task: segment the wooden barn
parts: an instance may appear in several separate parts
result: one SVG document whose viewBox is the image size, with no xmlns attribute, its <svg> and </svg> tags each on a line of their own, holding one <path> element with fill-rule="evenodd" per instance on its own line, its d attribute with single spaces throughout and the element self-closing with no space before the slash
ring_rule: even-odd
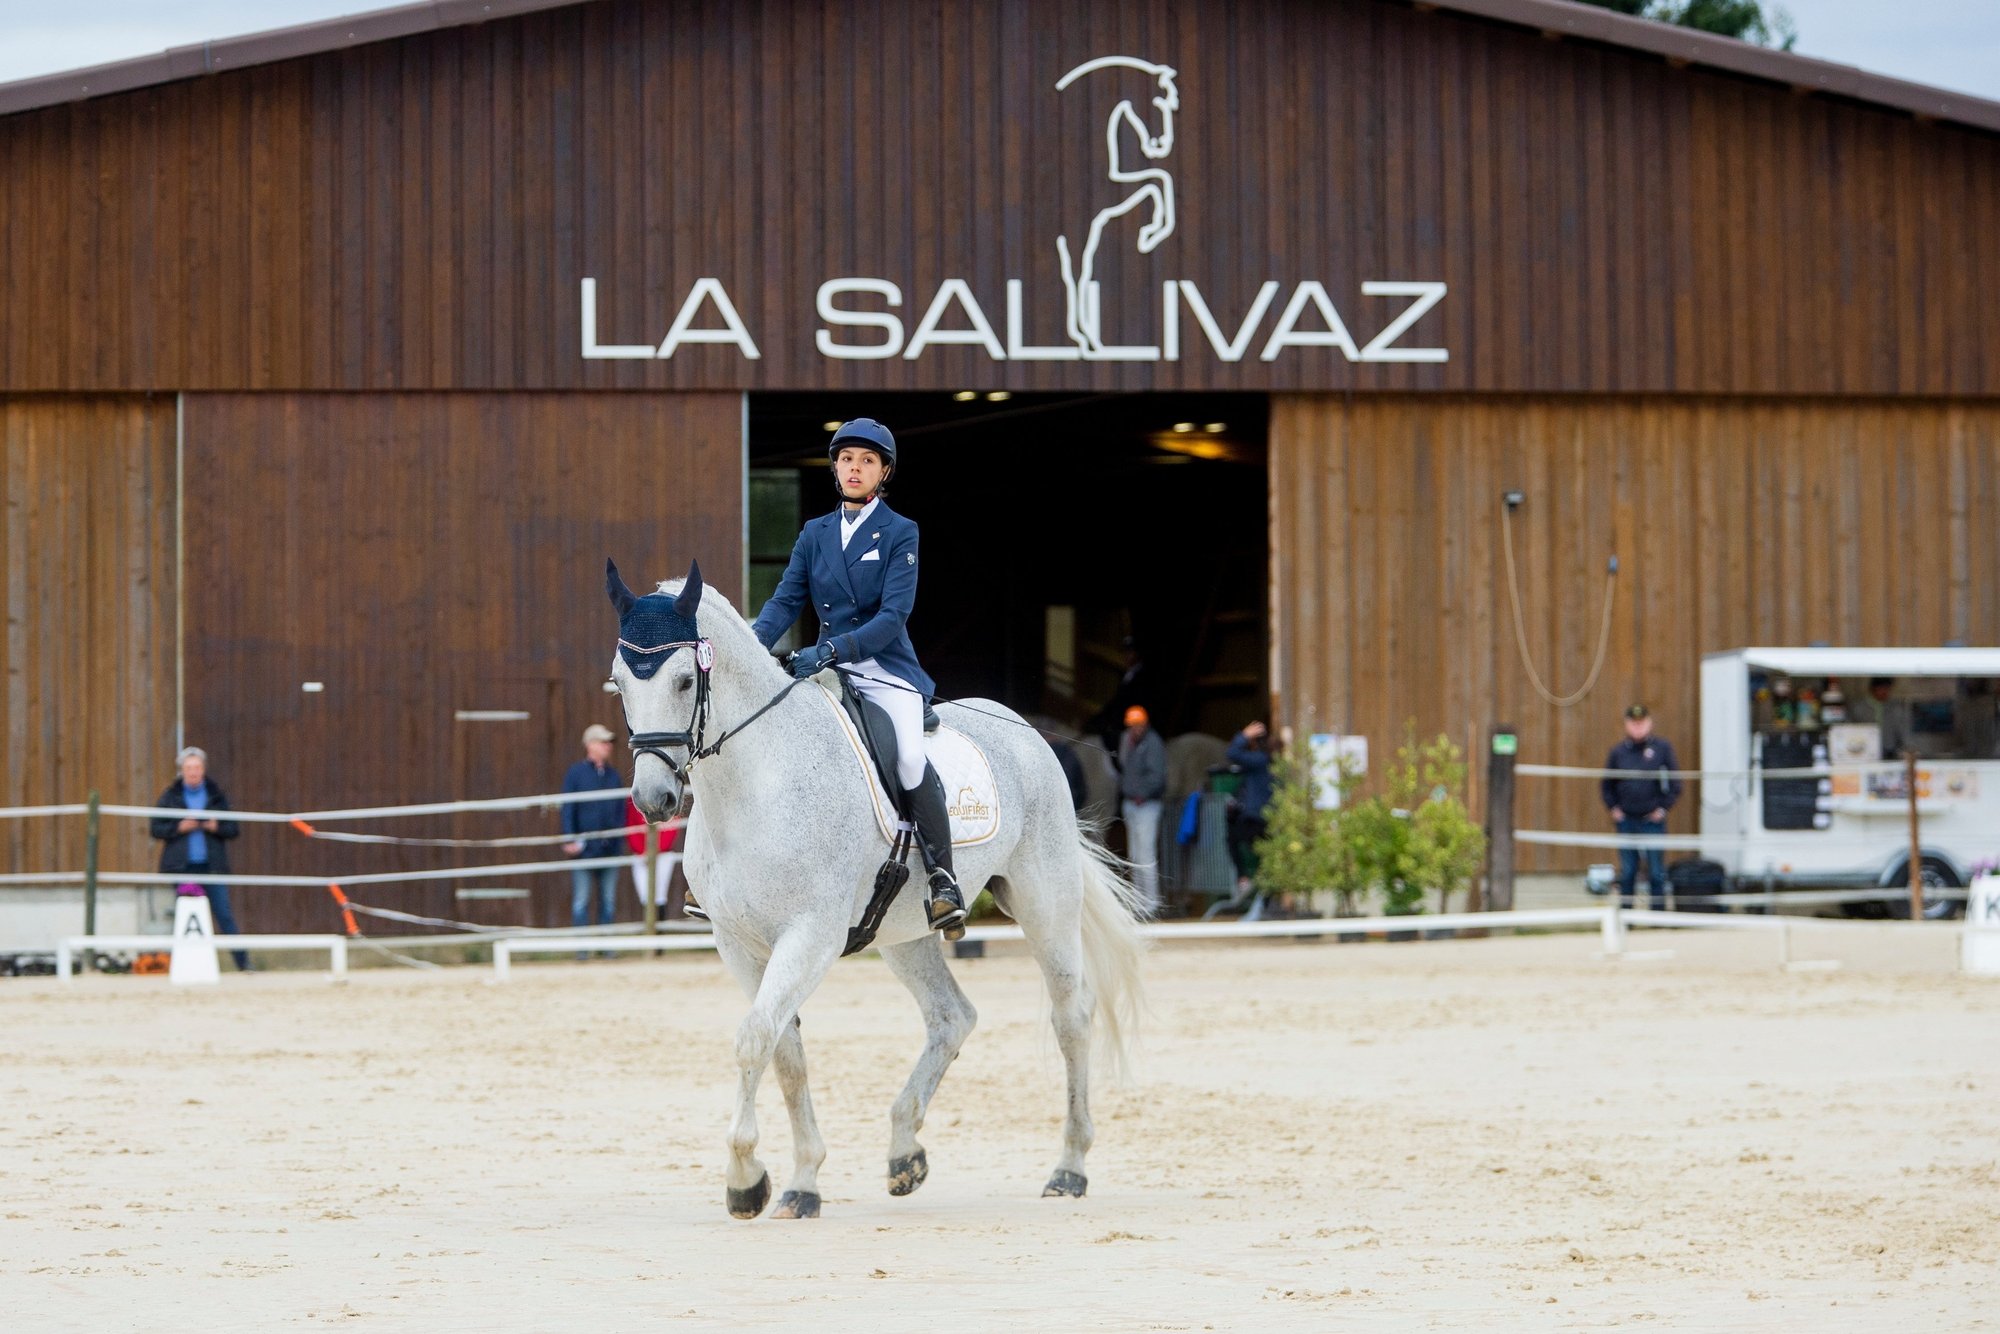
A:
<svg viewBox="0 0 2000 1334">
<path fill-rule="evenodd" d="M 873 0 L 869 3 L 439 0 L 0 87 L 0 580 L 6 596 L 0 805 L 154 798 L 183 742 L 203 745 L 237 806 L 291 811 L 550 791 L 590 722 L 622 723 L 602 686 L 616 628 L 600 591 L 606 554 L 637 580 L 702 569 L 739 604 L 770 589 L 800 520 L 826 507 L 822 424 L 865 412 L 898 428 L 906 458 L 896 503 L 924 523 L 927 558 L 914 636 L 940 686 L 1086 726 L 1136 653 L 1165 731 L 1227 734 L 1252 717 L 1394 745 L 1407 724 L 1479 747 L 1496 721 L 1518 726 L 1523 759 L 1594 764 L 1637 699 L 1694 762 L 1699 657 L 1746 643 L 2000 643 L 2000 105 L 1555 0 Z M 327 846 L 270 826 L 243 835 L 237 869 L 317 874 L 436 864 L 433 851 Z M 0 871 L 79 868 L 80 823 L 1 821 Z M 1583 787 L 1524 789 L 1524 824 L 1591 829 L 1603 818 Z M 243 906 L 258 929 L 330 926 L 323 895 L 273 889 Z M 456 918 L 474 910 L 440 886 L 378 891 L 371 901 Z M 550 819 L 459 816 L 422 832 L 470 837 L 546 829 Z M 143 827 L 109 823 L 105 866 L 150 868 Z M 526 913 L 538 925 L 566 919 L 567 889 L 548 883 Z"/>
</svg>

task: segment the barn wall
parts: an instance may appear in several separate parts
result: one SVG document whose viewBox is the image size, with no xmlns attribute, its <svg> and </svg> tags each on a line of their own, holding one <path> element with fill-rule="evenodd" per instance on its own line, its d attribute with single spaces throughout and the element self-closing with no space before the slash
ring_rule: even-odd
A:
<svg viewBox="0 0 2000 1334">
<path fill-rule="evenodd" d="M 1280 396 L 1272 410 L 1274 683 L 1292 725 L 1365 734 L 1374 748 L 1393 747 L 1407 721 L 1480 748 L 1492 723 L 1518 724 L 1524 762 L 1595 765 L 1619 735 L 1622 708 L 1643 699 L 1690 765 L 1699 761 L 1699 656 L 1752 644 L 1921 645 L 2000 642 L 2000 534 L 1989 519 L 2000 499 L 2000 403 L 1526 399 Z M 1504 557 L 1501 492 L 1526 492 L 1513 534 L 1528 649 L 1546 685 L 1558 696 L 1576 690 L 1592 663 L 1599 635 L 1608 555 L 1620 557 L 1608 658 L 1592 695 L 1569 710 L 1545 705 L 1528 683 L 1515 642 Z M 1527 828 L 1597 829 L 1604 817 L 1589 783 L 1523 780 L 1518 823 Z M 1692 799 L 1673 814 L 1673 831 L 1695 831 Z"/>
<path fill-rule="evenodd" d="M 0 308 L 34 315 L 0 324 L 0 389 L 963 388 L 1229 388 L 1948 395 L 2000 392 L 2000 138 L 1384 0 L 1054 5 L 1017 0 L 898 0 L 831 8 L 798 0 L 698 6 L 603 0 L 0 117 Z M 1055 237 L 1079 238 L 1105 197 L 1106 87 L 1147 102 L 1152 89 L 1090 82 L 1058 95 L 1054 82 L 1077 63 L 1117 52 L 1174 65 L 1182 104 L 1170 155 L 1179 223 L 1154 253 L 1136 254 L 1137 213 L 1112 226 L 1104 251 L 1105 306 L 1146 330 L 1166 279 L 1192 279 L 1232 331 L 1264 281 L 1321 281 L 1360 342 L 1384 326 L 1405 300 L 1361 293 L 1368 280 L 1445 281 L 1450 295 L 1399 343 L 1448 349 L 1444 365 L 1353 364 L 1329 346 L 1221 360 L 1184 312 L 1179 362 L 994 362 L 976 347 L 935 349 L 918 360 L 829 360 L 814 346 L 818 284 L 849 275 L 894 281 L 911 327 L 945 278 L 964 278 L 1003 338 L 1008 277 L 1028 283 L 1031 344 L 1062 342 Z M 667 361 L 584 361 L 578 283 L 596 277 L 605 342 L 659 342 L 697 278 L 722 280 L 763 353 L 691 345 Z"/>
<path fill-rule="evenodd" d="M 617 626 L 604 594 L 604 558 L 615 557 L 632 585 L 681 573 L 697 558 L 713 588 L 741 597 L 742 405 L 739 395 L 557 394 L 191 395 L 187 398 L 188 737 L 211 750 L 214 773 L 242 808 L 313 810 L 555 791 L 588 722 L 623 728 L 615 697 L 603 693 Z M 410 867 L 541 859 L 552 849 L 462 853 L 310 842 L 286 827 L 247 827 L 234 854 L 239 870 L 329 875 Z M 555 831 L 553 814 L 520 813 L 372 823 L 367 830 L 440 837 L 491 837 Z M 251 890 L 245 929 L 326 929 L 333 920 L 321 891 Z M 362 901 L 440 916 L 519 922 L 518 907 L 466 904 L 441 887 L 355 891 Z M 538 925 L 568 924 L 568 884 L 549 877 L 501 882 L 536 887 L 528 918 Z M 525 712 L 521 721 L 458 721 L 459 710 Z"/>
<path fill-rule="evenodd" d="M 0 686 L 0 807 L 81 802 L 94 787 L 106 802 L 150 802 L 171 776 L 174 747 L 174 405 L 171 397 L 0 397 L 0 586 L 5 589 L 4 680 Z M 0 820 L 0 872 L 82 870 L 86 827 L 81 819 Z M 150 867 L 152 850 L 143 825 L 125 820 L 104 821 L 101 854 L 106 868 Z"/>
</svg>

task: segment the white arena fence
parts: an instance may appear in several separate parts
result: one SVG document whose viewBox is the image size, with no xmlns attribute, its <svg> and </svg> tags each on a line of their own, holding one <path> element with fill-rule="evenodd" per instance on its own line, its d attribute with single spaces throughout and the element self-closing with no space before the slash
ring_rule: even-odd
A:
<svg viewBox="0 0 2000 1334">
<path fill-rule="evenodd" d="M 338 907 L 391 920 L 444 928 L 453 933 L 371 940 L 347 917 L 348 934 L 246 935 L 218 939 L 226 948 L 327 950 L 334 977 L 346 975 L 349 941 L 398 957 L 388 945 L 407 950 L 490 943 L 496 979 L 506 980 L 516 955 L 567 953 L 581 948 L 607 953 L 704 951 L 715 947 L 707 930 L 678 923 L 660 925 L 665 934 L 638 935 L 640 924 L 537 930 L 452 921 L 351 903 L 342 890 L 359 886 L 526 876 L 646 862 L 643 854 L 597 858 L 515 862 L 415 871 L 330 875 L 204 875 L 203 881 L 230 885 L 331 889 Z M 1609 906 L 1519 911 L 1145 924 L 1141 934 L 1160 941 L 1369 936 L 1392 933 L 1428 940 L 1450 932 L 1597 929 L 1609 956 L 1625 953 L 1625 932 L 1633 927 L 1774 932 L 1788 964 L 1792 918 L 1708 913 L 1663 913 Z M 217 813 L 242 823 L 290 824 L 306 836 L 344 842 L 493 848 L 567 842 L 569 834 L 531 835 L 492 839 L 435 839 L 317 829 L 320 824 L 479 812 L 554 811 L 572 802 L 625 799 L 630 789 L 467 800 L 287 813 L 248 811 Z M 127 871 L 59 871 L 0 874 L 0 887 L 179 885 L 185 875 Z M 1567 847 L 1700 847 L 1697 836 L 1631 836 L 1600 832 L 1517 830 L 1515 842 Z M 78 953 L 170 948 L 171 935 L 63 935 L 56 949 L 59 970 L 68 977 Z M 1901 890 L 1782 894 L 1777 901 L 1800 905 L 1901 897 Z M 90 803 L 0 808 L 0 819 L 63 818 L 89 815 Z M 186 817 L 182 808 L 98 804 L 99 816 L 139 819 Z M 1608 771 L 1522 764 L 1516 771 L 1525 776 L 1597 778 Z M 965 939 L 974 944 L 1022 939 L 1016 926 L 973 926 Z M 1766 894 L 1733 894 L 1704 901 L 1719 905 L 1770 905 Z M 1831 770 L 1767 771 L 1766 776 L 1815 777 Z M 662 853 L 659 873 L 669 875 L 680 854 Z M 1743 778 L 1748 774 L 1681 771 L 1683 776 Z M 1948 923 L 1913 923 L 1917 929 L 1955 929 Z M 643 824 L 600 836 L 644 831 Z"/>
<path fill-rule="evenodd" d="M 1180 942 L 1397 935 L 1419 942 L 1457 937 L 1459 932 L 1597 930 L 1604 957 L 1626 957 L 1630 929 L 1713 930 L 1760 933 L 1771 936 L 1780 966 L 1810 970 L 1839 965 L 1826 961 L 1802 961 L 1792 958 L 1793 937 L 1803 921 L 1781 916 L 1737 916 L 1627 909 L 1613 907 L 1387 916 L 1141 924 L 1140 935 L 1157 942 Z M 515 956 L 566 953 L 578 948 L 578 937 L 560 939 L 552 932 L 540 937 L 509 936 L 496 938 L 493 945 L 494 980 L 509 981 Z M 589 949 L 631 952 L 681 953 L 714 950 L 713 937 L 705 932 L 663 937 L 629 937 L 589 941 Z M 1906 930 L 1962 936 L 1965 928 L 1955 923 L 1868 923 L 1813 919 L 1810 928 L 1852 932 Z M 989 925 L 968 927 L 962 944 L 1023 941 L 1025 935 L 1017 925 Z"/>
<path fill-rule="evenodd" d="M 1607 828 L 1584 830 L 1511 829 L 1512 842 L 1519 845 L 1612 851 L 1706 852 L 1768 846 L 1768 838 L 1711 834 L 1626 834 Z M 1908 886 L 1800 890 L 1771 888 L 1701 897 L 1701 904 L 1718 908 L 1824 907 L 1874 902 L 1908 903 Z M 1734 801 L 1747 801 L 1751 779 L 1831 779 L 1837 775 L 1904 775 L 1909 766 L 1900 760 L 1858 764 L 1743 770 L 1685 769 L 1654 771 L 1686 782 L 1724 785 L 1732 791 Z M 1513 763 L 1510 772 L 1517 777 L 1589 780 L 1632 777 L 1632 771 L 1581 766 Z M 1813 851 L 1865 855 L 1883 851 L 1883 839 L 1811 833 Z M 1926 900 L 1963 902 L 1969 897 L 1968 889 L 1938 886 L 1923 889 Z M 1739 882 L 1755 881 L 1755 873 L 1743 873 Z M 1916 815 L 1921 831 L 1922 807 Z"/>
<path fill-rule="evenodd" d="M 476 881 L 552 874 L 582 869 L 646 866 L 652 858 L 644 853 L 605 857 L 476 864 L 427 870 L 303 875 L 251 874 L 203 874 L 200 883 L 263 888 L 308 888 L 329 892 L 347 930 L 347 936 L 245 934 L 228 938 L 230 949 L 330 949 L 327 940 L 344 941 L 333 957 L 336 976 L 346 973 L 346 939 L 379 949 L 354 923 L 353 913 L 462 933 L 399 941 L 405 949 L 460 942 L 495 931 L 491 925 L 424 916 L 352 902 L 344 890 L 359 887 L 439 881 Z M 423 837 L 317 828 L 322 824 L 487 812 L 555 812 L 569 803 L 628 799 L 630 788 L 609 790 L 293 812 L 231 810 L 213 815 L 240 823 L 289 825 L 305 837 L 330 842 L 417 847 L 488 849 L 543 846 L 571 841 L 576 836 L 560 833 L 472 839 Z M 190 880 L 185 873 L 88 869 L 0 873 L 0 889 L 79 888 L 87 905 L 98 887 L 178 886 Z M 149 820 L 187 818 L 186 809 L 88 802 L 0 808 L 0 820 L 89 817 Z M 168 934 L 91 934 L 60 936 L 56 951 L 59 968 L 66 971 L 75 952 L 162 949 L 171 943 Z M 657 853 L 658 875 L 669 878 L 681 858 L 680 852 Z M 644 833 L 655 826 L 640 824 L 592 833 L 595 839 Z M 47 953 L 46 948 L 21 950 L 0 939 L 0 952 Z M 658 828 L 677 828 L 680 821 L 669 821 Z M 614 929 L 639 930 L 637 923 Z"/>
</svg>

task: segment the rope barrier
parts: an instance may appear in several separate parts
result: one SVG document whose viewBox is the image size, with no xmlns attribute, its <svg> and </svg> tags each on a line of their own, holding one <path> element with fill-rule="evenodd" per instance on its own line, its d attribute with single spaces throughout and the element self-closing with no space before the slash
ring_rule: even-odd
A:
<svg viewBox="0 0 2000 1334">
<path fill-rule="evenodd" d="M 522 863 L 422 871 L 373 873 L 352 876 L 252 875 L 201 875 L 201 884 L 264 886 L 324 887 L 334 881 L 344 886 L 551 873 L 570 870 L 629 866 L 643 859 L 630 853 L 611 857 L 567 859 L 555 862 Z M 187 873 L 111 872 L 98 873 L 99 884 L 134 885 L 176 885 L 189 881 Z M 15 885 L 47 886 L 84 883 L 85 872 L 21 873 L 0 873 L 0 886 Z"/>
<path fill-rule="evenodd" d="M 302 820 L 292 822 L 306 836 L 325 841 L 402 846 L 456 847 L 475 848 L 552 845 L 565 843 L 644 834 L 651 826 L 642 823 L 614 829 L 590 831 L 586 834 L 563 833 L 483 839 L 428 838 L 318 830 Z M 659 828 L 666 830 L 678 830 L 686 823 L 682 820 L 662 821 Z"/>
<path fill-rule="evenodd" d="M 451 801 L 395 806 L 284 813 L 230 810 L 210 812 L 210 817 L 248 823 L 309 823 L 373 818 L 396 818 L 422 815 L 551 808 L 578 803 L 626 799 L 631 795 L 630 787 L 589 792 L 561 793 L 521 797 Z M 104 804 L 99 807 L 101 814 L 143 818 L 187 819 L 189 812 L 183 808 Z M 0 808 L 0 816 L 75 814 L 87 812 L 86 804 L 27 808 Z"/>
<path fill-rule="evenodd" d="M 1688 834 L 1626 834 L 1610 831 L 1601 834 L 1585 832 L 1538 830 L 1516 830 L 1513 836 L 1517 843 L 1556 847 L 1629 849 L 1698 850 L 1705 848 L 1768 846 L 1769 838 L 1755 839 L 1743 836 Z M 1812 830 L 1787 831 L 1810 837 L 1809 851 L 1875 851 L 1885 847 L 1883 840 L 1852 836 L 1839 837 Z"/>
<path fill-rule="evenodd" d="M 1772 768 L 1743 770 L 1625 770 L 1553 765 L 1517 764 L 1513 772 L 1521 776 L 1619 778 L 1641 778 L 1668 777 L 1686 780 L 1719 780 L 1761 776 L 1766 779 L 1819 778 L 1855 774 L 1886 773 L 1903 774 L 1905 765 L 1898 761 L 1847 765 L 1835 767 Z M 1977 761 L 1923 761 L 1928 765 L 1945 765 Z"/>
</svg>

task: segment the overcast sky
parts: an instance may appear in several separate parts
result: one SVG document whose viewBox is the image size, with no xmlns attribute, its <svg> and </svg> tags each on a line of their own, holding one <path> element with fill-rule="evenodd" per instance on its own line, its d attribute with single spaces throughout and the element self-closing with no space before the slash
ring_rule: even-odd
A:
<svg viewBox="0 0 2000 1334">
<path fill-rule="evenodd" d="M 384 6 L 340 0 L 0 0 L 0 82 L 160 52 L 168 47 L 302 23 Z M 1798 27 L 1800 53 L 2000 100 L 2000 0 L 1783 0 Z"/>
</svg>

